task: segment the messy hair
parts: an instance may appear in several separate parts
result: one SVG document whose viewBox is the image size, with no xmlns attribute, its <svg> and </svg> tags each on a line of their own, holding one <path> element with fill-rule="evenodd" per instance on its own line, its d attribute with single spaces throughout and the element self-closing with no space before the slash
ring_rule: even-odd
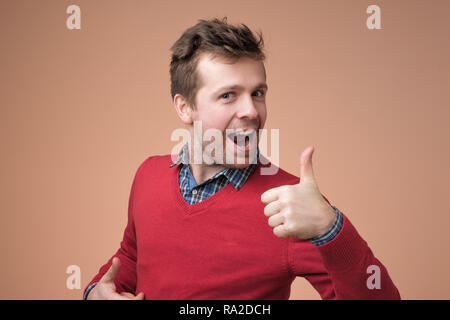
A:
<svg viewBox="0 0 450 320">
<path fill-rule="evenodd" d="M 244 23 L 236 26 L 227 23 L 227 16 L 220 20 L 216 18 L 209 20 L 200 19 L 197 24 L 187 29 L 173 45 L 170 49 L 172 52 L 172 56 L 170 64 L 170 70 L 171 92 L 172 100 L 177 93 L 182 95 L 190 107 L 195 108 L 195 98 L 198 91 L 202 84 L 197 71 L 197 66 L 201 52 L 212 54 L 212 58 L 220 57 L 230 63 L 234 63 L 238 58 L 247 57 L 260 61 L 265 61 L 264 46 L 264 42 L 261 30 L 257 33 L 258 39 Z"/>
</svg>

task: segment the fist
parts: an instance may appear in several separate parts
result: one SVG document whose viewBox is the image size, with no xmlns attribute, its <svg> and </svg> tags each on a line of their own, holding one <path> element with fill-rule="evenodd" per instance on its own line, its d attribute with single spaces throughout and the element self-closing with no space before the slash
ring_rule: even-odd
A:
<svg viewBox="0 0 450 320">
<path fill-rule="evenodd" d="M 286 185 L 267 190 L 261 196 L 261 201 L 265 204 L 264 213 L 268 218 L 268 223 L 276 236 L 281 238 L 294 237 L 302 239 L 310 239 L 324 234 L 330 230 L 334 223 L 336 218 L 336 212 L 323 197 L 317 185 L 314 175 L 312 165 L 312 155 L 314 151 L 314 147 L 309 147 L 301 154 L 300 175 L 300 180 L 298 185 Z"/>
</svg>

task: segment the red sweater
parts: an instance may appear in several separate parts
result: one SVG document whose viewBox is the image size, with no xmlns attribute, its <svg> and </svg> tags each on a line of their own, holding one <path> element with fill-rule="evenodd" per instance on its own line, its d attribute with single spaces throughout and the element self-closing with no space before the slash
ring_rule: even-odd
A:
<svg viewBox="0 0 450 320">
<path fill-rule="evenodd" d="M 299 178 L 279 169 L 277 175 L 261 175 L 258 167 L 238 192 L 230 184 L 200 203 L 191 205 L 185 202 L 180 192 L 178 181 L 179 165 L 169 169 L 171 158 L 167 155 L 150 157 L 143 162 L 137 171 L 132 185 L 129 202 L 128 221 L 120 247 L 114 256 L 120 257 L 122 266 L 115 282 L 118 292 L 126 291 L 134 293 L 144 292 L 147 299 L 289 299 L 291 284 L 296 276 L 305 277 L 319 293 L 322 299 L 400 299 L 399 293 L 381 262 L 375 258 L 371 250 L 344 214 L 343 227 L 333 241 L 317 247 L 308 241 L 295 238 L 279 238 L 274 235 L 267 218 L 263 213 L 264 204 L 260 201 L 261 194 L 271 188 L 287 184 L 299 183 Z M 369 289 L 366 282 L 373 272 L 367 273 L 367 269 L 371 264 L 380 267 L 381 289 Z M 112 256 L 87 286 L 99 280 L 111 265 Z"/>
</svg>

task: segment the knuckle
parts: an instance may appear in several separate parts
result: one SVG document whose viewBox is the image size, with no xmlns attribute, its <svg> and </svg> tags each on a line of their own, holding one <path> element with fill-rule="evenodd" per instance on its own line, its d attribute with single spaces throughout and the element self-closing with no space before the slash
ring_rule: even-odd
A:
<svg viewBox="0 0 450 320">
<path fill-rule="evenodd" d="M 287 233 L 291 234 L 292 233 L 296 230 L 296 224 L 294 223 L 289 223 L 285 225 L 285 226 Z"/>
<path fill-rule="evenodd" d="M 273 229 L 273 234 L 278 237 L 279 237 L 279 235 L 277 231 L 277 229 Z"/>
<path fill-rule="evenodd" d="M 291 219 L 293 217 L 294 213 L 292 209 L 291 208 L 287 208 L 284 213 L 285 218 L 287 219 Z"/>
<path fill-rule="evenodd" d="M 282 228 L 274 228 L 273 232 L 276 236 L 280 238 L 284 238 L 286 237 L 285 233 L 280 229 Z"/>
<path fill-rule="evenodd" d="M 282 208 L 288 207 L 290 203 L 289 199 L 287 199 L 283 197 L 283 198 L 279 200 L 279 204 L 281 207 Z"/>
</svg>

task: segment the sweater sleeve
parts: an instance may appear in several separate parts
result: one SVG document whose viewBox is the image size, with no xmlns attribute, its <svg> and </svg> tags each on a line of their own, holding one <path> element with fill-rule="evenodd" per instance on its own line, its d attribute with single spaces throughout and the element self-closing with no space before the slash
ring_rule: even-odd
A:
<svg viewBox="0 0 450 320">
<path fill-rule="evenodd" d="M 141 165 L 137 171 L 133 181 L 130 193 L 128 207 L 128 220 L 120 246 L 116 253 L 100 268 L 98 272 L 85 288 L 83 296 L 86 298 L 86 290 L 93 284 L 99 281 L 108 270 L 112 264 L 112 259 L 117 256 L 120 260 L 121 264 L 120 270 L 115 280 L 116 290 L 119 294 L 124 291 L 135 294 L 137 274 L 136 273 L 136 259 L 137 255 L 136 238 L 134 219 L 133 211 L 135 188 L 139 173 L 144 165 Z"/>
<path fill-rule="evenodd" d="M 341 230 L 333 240 L 322 245 L 316 246 L 307 241 L 293 238 L 289 241 L 288 256 L 289 267 L 293 275 L 305 277 L 318 292 L 322 299 L 352 299 L 365 300 L 374 299 L 381 300 L 400 299 L 400 295 L 383 264 L 376 258 L 367 244 L 358 233 L 347 217 L 341 211 L 343 218 L 343 224 Z"/>
</svg>

